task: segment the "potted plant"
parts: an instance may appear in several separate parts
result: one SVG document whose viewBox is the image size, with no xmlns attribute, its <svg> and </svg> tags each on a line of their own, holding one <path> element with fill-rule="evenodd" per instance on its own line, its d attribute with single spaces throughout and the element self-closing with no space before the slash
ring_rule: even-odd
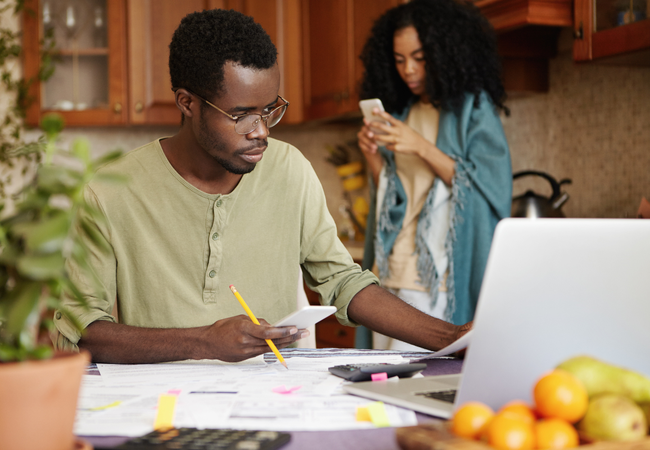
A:
<svg viewBox="0 0 650 450">
<path fill-rule="evenodd" d="M 73 323 L 79 324 L 62 306 L 62 299 L 67 296 L 83 304 L 85 300 L 66 274 L 65 261 L 68 257 L 83 265 L 86 259 L 87 249 L 78 238 L 83 233 L 98 244 L 102 245 L 95 233 L 80 217 L 90 216 L 99 221 L 99 213 L 84 201 L 83 189 L 98 166 L 119 156 L 119 152 L 113 152 L 95 161 L 91 161 L 89 145 L 85 140 L 75 140 L 68 151 L 57 147 L 57 137 L 64 126 L 61 116 L 52 114 L 44 117 L 41 125 L 45 135 L 40 141 L 12 150 L 11 154 L 16 157 L 27 154 L 41 154 L 35 167 L 25 173 L 34 173 L 19 195 L 11 212 L 3 214 L 8 199 L 0 200 L 0 400 L 0 446 L 3 450 L 24 449 L 71 450 L 74 442 L 73 427 L 80 382 L 89 358 L 88 353 L 55 353 L 48 335 L 53 329 L 52 313 L 54 309 L 68 316 Z"/>
</svg>

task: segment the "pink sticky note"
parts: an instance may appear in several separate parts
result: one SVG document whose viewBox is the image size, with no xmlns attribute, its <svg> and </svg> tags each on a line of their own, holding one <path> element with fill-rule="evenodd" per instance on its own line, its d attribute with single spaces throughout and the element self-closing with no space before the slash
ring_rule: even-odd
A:
<svg viewBox="0 0 650 450">
<path fill-rule="evenodd" d="M 169 391 L 168 389 L 168 394 L 171 395 L 180 395 L 181 391 L 181 389 L 170 389 Z"/>
<path fill-rule="evenodd" d="M 387 380 L 388 378 L 386 371 L 381 373 L 377 373 L 371 374 L 371 377 L 372 381 L 376 381 Z"/>
<path fill-rule="evenodd" d="M 288 388 L 284 385 L 280 386 L 279 386 L 272 389 L 272 392 L 280 394 L 290 394 L 300 389 L 303 386 L 293 386 Z"/>
</svg>

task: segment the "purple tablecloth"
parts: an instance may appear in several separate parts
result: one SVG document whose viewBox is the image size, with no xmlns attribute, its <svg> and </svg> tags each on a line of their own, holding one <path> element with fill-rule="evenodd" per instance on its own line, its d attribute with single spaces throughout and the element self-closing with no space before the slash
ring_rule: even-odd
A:
<svg viewBox="0 0 650 450">
<path fill-rule="evenodd" d="M 370 430 L 307 431 L 291 432 L 292 438 L 289 444 L 283 447 L 281 450 L 400 450 L 395 440 L 395 428 L 378 428 Z M 441 358 L 426 360 L 427 368 L 422 372 L 426 376 L 453 374 L 460 373 L 463 360 Z M 125 442 L 128 438 L 120 437 L 104 437 L 82 436 L 83 439 L 91 443 L 97 448 L 110 448 Z M 439 420 L 431 416 L 417 413 L 418 423 L 424 423 L 430 421 Z M 265 356 L 265 360 L 271 360 L 275 357 L 271 355 Z M 287 356 L 291 351 L 282 350 L 283 356 Z"/>
</svg>

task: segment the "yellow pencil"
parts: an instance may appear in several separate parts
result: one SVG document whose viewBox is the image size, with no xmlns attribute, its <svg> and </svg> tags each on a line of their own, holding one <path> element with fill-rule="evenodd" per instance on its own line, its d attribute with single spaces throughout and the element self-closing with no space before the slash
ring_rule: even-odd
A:
<svg viewBox="0 0 650 450">
<path fill-rule="evenodd" d="M 258 320 L 234 286 L 230 285 L 229 287 L 235 296 L 250 318 L 256 325 L 260 325 Z M 288 369 L 288 367 L 284 359 L 271 339 L 266 339 L 267 343 L 273 352 L 284 367 Z"/>
</svg>

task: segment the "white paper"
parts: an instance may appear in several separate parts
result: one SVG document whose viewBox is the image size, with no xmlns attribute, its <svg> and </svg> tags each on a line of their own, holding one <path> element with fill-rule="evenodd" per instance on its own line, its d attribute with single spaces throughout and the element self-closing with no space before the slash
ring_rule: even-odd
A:
<svg viewBox="0 0 650 450">
<path fill-rule="evenodd" d="M 420 361 L 433 358 L 445 356 L 454 353 L 467 347 L 471 341 L 471 336 L 474 330 L 470 330 L 465 334 L 455 341 L 446 347 L 436 352 L 434 352 L 429 356 L 421 358 L 416 361 Z"/>
<path fill-rule="evenodd" d="M 178 393 L 174 421 L 175 427 L 258 429 L 283 431 L 357 429 L 375 428 L 371 422 L 356 422 L 356 407 L 369 404 L 369 400 L 345 394 L 340 388 L 344 380 L 331 374 L 327 369 L 331 366 L 354 363 L 402 363 L 408 361 L 398 354 L 370 353 L 356 354 L 344 353 L 318 357 L 311 355 L 285 358 L 289 370 L 277 362 L 267 363 L 258 358 L 239 364 L 222 364 L 209 361 L 130 365 L 97 364 L 99 375 L 85 375 L 75 426 L 75 435 L 107 436 L 114 435 L 134 437 L 152 431 L 159 395 L 171 391 Z M 407 426 L 417 424 L 415 412 L 390 405 L 384 405 L 391 426 Z M 273 391 L 281 386 L 292 393 L 282 394 Z"/>
</svg>

